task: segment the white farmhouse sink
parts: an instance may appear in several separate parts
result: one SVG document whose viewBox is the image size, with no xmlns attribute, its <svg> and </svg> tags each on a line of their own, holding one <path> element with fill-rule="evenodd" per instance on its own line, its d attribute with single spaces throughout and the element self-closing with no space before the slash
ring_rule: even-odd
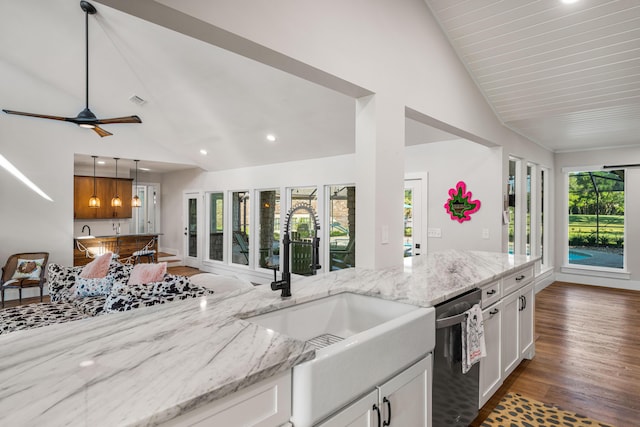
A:
<svg viewBox="0 0 640 427">
<path fill-rule="evenodd" d="M 324 418 L 367 391 L 372 389 L 433 350 L 435 343 L 435 312 L 433 308 L 423 308 L 403 303 L 350 293 L 342 293 L 306 303 L 300 304 L 246 319 L 267 328 L 300 340 L 308 341 L 317 347 L 316 358 L 293 367 L 293 411 L 292 420 L 296 427 L 310 426 Z"/>
</svg>

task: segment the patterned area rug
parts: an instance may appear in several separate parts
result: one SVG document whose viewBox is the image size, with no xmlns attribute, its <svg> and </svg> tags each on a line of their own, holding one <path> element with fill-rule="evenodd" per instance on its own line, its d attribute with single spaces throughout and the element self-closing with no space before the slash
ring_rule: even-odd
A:
<svg viewBox="0 0 640 427">
<path fill-rule="evenodd" d="M 516 393 L 509 392 L 505 396 L 488 417 L 481 425 L 483 427 L 535 427 L 558 426 L 581 427 L 585 426 L 596 427 L 614 427 L 569 411 L 565 411 L 554 406 L 536 401 Z"/>
</svg>

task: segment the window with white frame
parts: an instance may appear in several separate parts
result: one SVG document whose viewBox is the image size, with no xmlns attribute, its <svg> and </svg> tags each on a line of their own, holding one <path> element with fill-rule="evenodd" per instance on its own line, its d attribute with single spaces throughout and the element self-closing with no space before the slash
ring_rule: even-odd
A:
<svg viewBox="0 0 640 427">
<path fill-rule="evenodd" d="M 235 264 L 249 265 L 250 249 L 250 220 L 251 216 L 250 195 L 249 191 L 237 191 L 231 193 L 231 205 L 232 210 L 231 215 L 232 228 L 231 243 L 231 262 Z"/>
<path fill-rule="evenodd" d="M 591 167 L 584 170 L 567 172 L 568 187 L 567 196 L 567 226 L 568 246 L 566 262 L 571 267 L 581 266 L 591 269 L 625 269 L 624 249 L 625 235 L 625 170 L 595 170 Z"/>
<path fill-rule="evenodd" d="M 312 275 L 311 263 L 313 249 L 312 244 L 314 220 L 313 216 L 304 211 L 298 211 L 289 219 L 291 244 L 290 249 L 290 257 L 291 274 Z M 289 203 L 291 209 L 301 204 L 308 205 L 317 215 L 318 211 L 318 191 L 317 187 L 296 187 L 289 190 Z"/>
<path fill-rule="evenodd" d="M 280 206 L 280 191 L 276 189 L 259 191 L 259 201 L 258 246 L 258 265 L 260 268 L 279 269 L 280 261 Z"/>
<path fill-rule="evenodd" d="M 339 186 L 329 186 L 328 206 L 329 230 L 329 271 L 347 268 L 355 267 L 356 219 L 356 190 L 355 186 Z"/>
<path fill-rule="evenodd" d="M 209 251 L 208 256 L 210 260 L 223 261 L 224 243 L 224 193 L 220 192 L 208 193 L 209 231 Z"/>
</svg>

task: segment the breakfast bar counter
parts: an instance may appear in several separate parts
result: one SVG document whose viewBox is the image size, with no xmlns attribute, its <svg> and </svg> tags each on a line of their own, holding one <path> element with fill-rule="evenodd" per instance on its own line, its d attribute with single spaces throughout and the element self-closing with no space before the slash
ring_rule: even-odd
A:
<svg viewBox="0 0 640 427">
<path fill-rule="evenodd" d="M 133 253 L 144 249 L 151 250 L 158 252 L 158 237 L 162 234 L 156 233 L 141 233 L 139 234 L 119 234 L 99 236 L 77 236 L 74 240 L 74 266 L 80 266 L 89 263 L 95 255 L 99 255 L 108 251 L 114 252 L 119 254 L 120 259 L 124 259 L 132 257 Z"/>
<path fill-rule="evenodd" d="M 349 269 L 292 281 L 292 298 L 284 300 L 267 286 L 187 300 L 11 333 L 0 337 L 0 425 L 70 425 L 107 426 L 160 424 L 261 381 L 290 370 L 296 365 L 314 358 L 315 350 L 310 344 L 290 338 L 243 319 L 248 317 L 343 292 L 351 292 L 423 306 L 430 306 L 481 285 L 521 267 L 534 264 L 535 260 L 529 257 L 481 252 L 451 250 L 417 258 L 410 271 Z"/>
</svg>

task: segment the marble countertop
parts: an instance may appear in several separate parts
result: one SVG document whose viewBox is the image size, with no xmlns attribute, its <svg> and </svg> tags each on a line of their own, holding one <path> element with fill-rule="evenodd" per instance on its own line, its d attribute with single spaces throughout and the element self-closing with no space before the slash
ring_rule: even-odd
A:
<svg viewBox="0 0 640 427">
<path fill-rule="evenodd" d="M 292 299 L 283 300 L 267 286 L 178 302 L 23 331 L 0 336 L 0 425 L 80 425 L 85 426 L 155 425 L 291 368 L 316 356 L 310 345 L 273 332 L 242 319 L 254 315 L 333 294 L 348 291 L 425 306 L 433 305 L 494 280 L 518 268 L 533 264 L 537 260 L 526 257 L 475 251 L 446 251 L 414 258 L 410 271 L 349 269 L 292 281 Z"/>
</svg>

